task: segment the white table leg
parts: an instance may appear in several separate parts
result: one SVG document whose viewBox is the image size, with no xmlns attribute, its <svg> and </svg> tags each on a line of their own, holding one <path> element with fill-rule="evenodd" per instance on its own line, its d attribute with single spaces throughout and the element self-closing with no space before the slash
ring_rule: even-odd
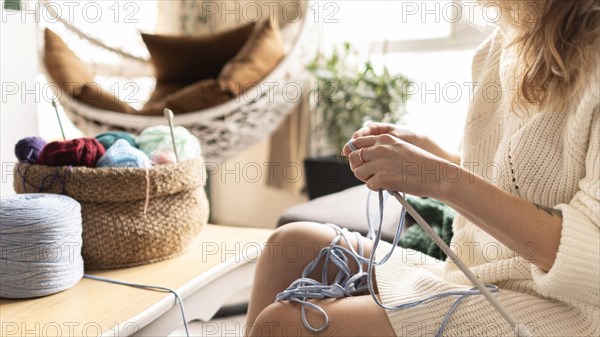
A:
<svg viewBox="0 0 600 337">
<path fill-rule="evenodd" d="M 255 267 L 255 263 L 245 263 L 234 269 L 228 272 L 207 284 L 194 293 L 183 299 L 184 304 L 188 321 L 196 320 L 209 321 L 230 297 L 241 291 L 251 287 L 254 275 Z M 135 333 L 133 336 L 167 336 L 175 330 L 183 326 L 179 305 L 174 305 L 170 310 L 160 317 Z"/>
</svg>

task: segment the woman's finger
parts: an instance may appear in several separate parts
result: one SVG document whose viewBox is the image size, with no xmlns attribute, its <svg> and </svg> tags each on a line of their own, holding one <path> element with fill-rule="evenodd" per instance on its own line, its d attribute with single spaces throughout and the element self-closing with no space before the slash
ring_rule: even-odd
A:
<svg viewBox="0 0 600 337">
<path fill-rule="evenodd" d="M 369 160 L 364 154 L 371 150 L 368 148 L 361 148 L 355 151 L 354 151 L 350 154 L 348 158 L 349 158 L 350 166 L 353 172 L 357 167 L 358 167 L 368 162 Z"/>
<path fill-rule="evenodd" d="M 363 137 L 362 137 L 351 140 L 354 146 L 357 150 L 361 148 L 366 148 L 371 147 L 377 144 L 381 137 L 382 136 L 365 136 Z"/>
<path fill-rule="evenodd" d="M 373 122 L 363 127 L 353 134 L 352 138 L 354 139 L 367 136 L 374 136 L 378 135 L 392 132 L 394 130 L 394 126 L 390 124 Z"/>
<path fill-rule="evenodd" d="M 378 191 L 382 189 L 381 182 L 380 184 L 380 179 L 378 175 L 372 175 L 366 182 L 366 187 L 373 191 Z"/>
<path fill-rule="evenodd" d="M 348 156 L 353 152 L 357 151 L 361 148 L 369 147 L 374 145 L 378 142 L 377 141 L 378 136 L 367 136 L 355 139 L 351 139 L 344 147 L 342 151 L 342 155 L 344 156 Z"/>
<path fill-rule="evenodd" d="M 342 149 L 341 155 L 344 156 L 348 156 L 354 151 L 350 147 L 348 143 L 346 143 Z"/>
<path fill-rule="evenodd" d="M 364 164 L 364 161 L 361 161 L 359 151 L 352 151 L 348 156 L 348 158 L 351 170 L 353 171 L 358 167 L 363 164 Z"/>
<path fill-rule="evenodd" d="M 376 173 L 375 171 L 376 169 L 374 164 L 370 163 L 366 163 L 364 164 L 359 166 L 354 170 L 353 171 L 356 178 L 364 182 L 366 182 Z"/>
</svg>

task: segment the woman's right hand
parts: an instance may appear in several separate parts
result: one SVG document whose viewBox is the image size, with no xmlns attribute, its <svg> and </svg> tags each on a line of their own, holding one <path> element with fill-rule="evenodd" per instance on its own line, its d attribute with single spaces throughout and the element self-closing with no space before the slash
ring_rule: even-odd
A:
<svg viewBox="0 0 600 337">
<path fill-rule="evenodd" d="M 385 123 L 372 122 L 363 127 L 353 134 L 352 138 L 355 139 L 362 137 L 369 136 L 375 136 L 379 135 L 388 134 L 400 139 L 413 145 L 422 147 L 418 145 L 423 142 L 426 137 L 422 135 L 418 134 L 412 130 L 408 128 L 397 125 Z"/>
<path fill-rule="evenodd" d="M 352 137 L 354 139 L 367 136 L 374 136 L 388 134 L 404 141 L 420 148 L 435 155 L 457 164 L 460 164 L 460 155 L 449 153 L 425 135 L 420 134 L 409 128 L 398 125 L 385 123 L 372 122 L 355 132 Z"/>
</svg>

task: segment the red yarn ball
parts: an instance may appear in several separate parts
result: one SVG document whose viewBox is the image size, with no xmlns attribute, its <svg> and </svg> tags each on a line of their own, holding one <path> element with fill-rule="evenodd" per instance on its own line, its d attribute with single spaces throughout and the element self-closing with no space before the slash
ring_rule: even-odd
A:
<svg viewBox="0 0 600 337">
<path fill-rule="evenodd" d="M 43 165 L 52 166 L 78 166 L 95 167 L 98 160 L 105 152 L 104 146 L 94 138 L 80 138 L 61 142 L 59 141 L 51 142 L 44 147 L 39 157 L 39 163 Z"/>
</svg>

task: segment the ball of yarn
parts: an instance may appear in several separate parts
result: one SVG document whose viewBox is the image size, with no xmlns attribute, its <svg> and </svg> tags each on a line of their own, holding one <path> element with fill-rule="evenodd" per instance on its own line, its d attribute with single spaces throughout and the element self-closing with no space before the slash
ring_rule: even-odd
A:
<svg viewBox="0 0 600 337">
<path fill-rule="evenodd" d="M 0 259 L 0 298 L 29 298 L 50 295 L 71 288 L 82 278 L 84 270 L 81 253 L 82 243 L 82 221 L 80 203 L 66 196 L 54 194 L 22 194 L 0 198 L 0 235 L 2 246 L 2 259 Z"/>
<path fill-rule="evenodd" d="M 104 147 L 107 150 L 118 140 L 122 139 L 127 141 L 130 145 L 136 148 L 138 147 L 134 136 L 128 133 L 121 131 L 111 131 L 100 134 L 95 137 Z"/>
<path fill-rule="evenodd" d="M 175 154 L 171 151 L 159 150 L 160 151 L 156 151 L 152 152 L 151 157 L 152 162 L 157 165 L 160 165 L 176 163 L 176 158 Z"/>
<path fill-rule="evenodd" d="M 47 144 L 42 151 L 39 158 L 39 163 L 48 166 L 78 166 L 95 167 L 98 160 L 105 152 L 104 146 L 95 139 L 93 138 L 80 138 L 66 141 L 57 141 Z"/>
<path fill-rule="evenodd" d="M 25 162 L 31 164 L 37 164 L 40 154 L 47 143 L 43 139 L 39 137 L 26 137 L 17 142 L 15 146 L 15 154 L 19 162 Z"/>
<path fill-rule="evenodd" d="M 97 167 L 142 168 L 151 167 L 152 163 L 145 153 L 130 145 L 130 143 L 124 139 L 119 139 L 111 146 L 97 162 Z"/>
<path fill-rule="evenodd" d="M 138 142 L 140 149 L 150 157 L 154 151 L 173 151 L 173 146 L 170 129 L 168 126 L 161 125 L 148 128 L 143 131 L 138 138 Z M 198 139 L 185 128 L 181 126 L 174 127 L 174 131 L 176 147 L 178 156 L 180 160 L 199 158 L 201 154 L 201 148 Z"/>
</svg>

